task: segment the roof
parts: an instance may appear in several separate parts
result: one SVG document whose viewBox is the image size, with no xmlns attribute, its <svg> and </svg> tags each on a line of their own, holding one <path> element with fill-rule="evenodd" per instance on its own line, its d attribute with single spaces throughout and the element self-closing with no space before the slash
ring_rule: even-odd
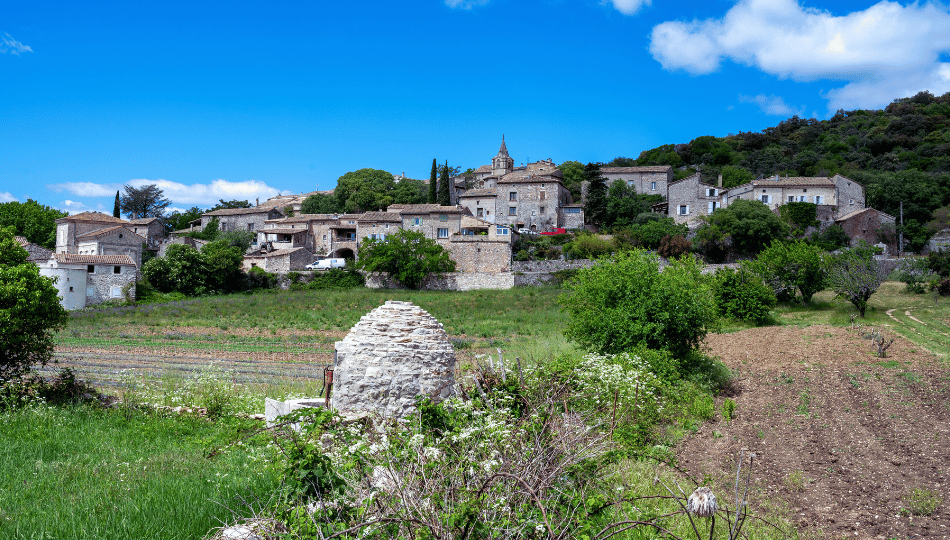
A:
<svg viewBox="0 0 950 540">
<path fill-rule="evenodd" d="M 765 186 L 782 187 L 797 186 L 834 187 L 835 185 L 831 178 L 825 177 L 780 177 L 777 179 L 773 176 L 754 180 L 751 183 L 755 186 Z"/>
<path fill-rule="evenodd" d="M 14 236 L 14 239 L 20 246 L 25 248 L 29 243 L 29 242 L 25 237 L 19 236 Z"/>
<path fill-rule="evenodd" d="M 671 171 L 672 167 L 668 165 L 664 165 L 660 166 L 646 166 L 624 167 L 601 167 L 601 173 L 611 174 L 634 173 L 659 173 Z"/>
<path fill-rule="evenodd" d="M 98 212 L 84 212 L 57 219 L 56 223 L 72 221 L 103 222 L 121 224 L 128 224 L 128 221 L 106 214 Z"/>
<path fill-rule="evenodd" d="M 498 156 L 510 157 L 505 143 L 504 134 L 502 140 L 498 154 Z"/>
<path fill-rule="evenodd" d="M 267 234 L 289 234 L 308 233 L 310 229 L 304 228 L 266 228 L 262 229 L 258 229 L 256 232 Z"/>
<path fill-rule="evenodd" d="M 555 168 L 551 173 L 545 172 L 539 175 L 535 172 L 522 170 L 517 170 L 507 174 L 498 179 L 498 184 L 507 183 L 530 183 L 561 182 L 563 177 L 561 171 Z"/>
<path fill-rule="evenodd" d="M 388 207 L 388 212 L 395 212 L 407 214 L 434 213 L 463 213 L 463 210 L 455 206 L 443 206 L 436 204 L 393 204 Z"/>
<path fill-rule="evenodd" d="M 220 216 L 237 215 L 250 214 L 267 213 L 271 211 L 279 211 L 275 208 L 259 207 L 253 207 L 250 208 L 221 209 L 209 212 L 203 213 L 202 216 Z"/>
<path fill-rule="evenodd" d="M 836 222 L 840 221 L 844 221 L 855 217 L 861 214 L 868 212 L 876 212 L 891 219 L 897 220 L 895 217 L 873 208 L 868 207 L 862 209 L 853 211 L 849 213 L 835 219 Z"/>
<path fill-rule="evenodd" d="M 28 241 L 25 237 L 19 236 L 15 236 L 14 239 L 20 246 L 28 252 L 28 256 L 26 260 L 30 262 L 39 261 L 44 261 L 49 260 L 53 253 L 53 251 Z"/>
<path fill-rule="evenodd" d="M 483 165 L 478 167 L 478 168 L 474 170 L 474 173 L 478 174 L 479 173 L 489 173 L 493 170 L 491 165 Z"/>
<path fill-rule="evenodd" d="M 308 223 L 313 221 L 332 220 L 338 219 L 338 214 L 335 218 L 334 214 L 299 214 L 294 216 L 270 220 L 266 220 L 265 223 Z"/>
<path fill-rule="evenodd" d="M 481 188 L 467 191 L 458 195 L 458 197 L 492 197 L 497 196 L 497 190 L 494 188 Z"/>
<path fill-rule="evenodd" d="M 129 255 L 90 255 L 68 254 L 57 253 L 52 256 L 57 263 L 99 264 L 136 266 L 134 261 Z"/>
<path fill-rule="evenodd" d="M 157 217 L 151 217 L 149 218 L 134 219 L 128 221 L 129 224 L 138 225 L 146 225 L 159 220 Z"/>
<path fill-rule="evenodd" d="M 357 219 L 360 221 L 376 221 L 397 222 L 401 222 L 401 217 L 399 213 L 395 212 L 366 212 Z"/>
<path fill-rule="evenodd" d="M 257 259 L 277 257 L 289 255 L 299 251 L 306 249 L 303 247 L 299 247 L 295 248 L 279 249 L 274 251 L 262 254 L 260 253 L 248 254 L 243 258 L 250 259 Z"/>
<path fill-rule="evenodd" d="M 145 238 L 121 225 L 117 225 L 115 226 L 98 229 L 76 236 L 76 239 L 85 238 L 97 237 L 115 232 L 121 229 L 125 230 L 131 235 L 139 236 L 145 242 Z"/>
</svg>

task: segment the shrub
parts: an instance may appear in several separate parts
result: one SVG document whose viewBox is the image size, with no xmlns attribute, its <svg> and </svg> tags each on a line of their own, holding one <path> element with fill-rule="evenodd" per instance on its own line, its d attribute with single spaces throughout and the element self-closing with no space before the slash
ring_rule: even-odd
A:
<svg viewBox="0 0 950 540">
<path fill-rule="evenodd" d="M 926 284 L 930 283 L 933 275 L 928 267 L 928 259 L 920 258 L 902 259 L 897 269 L 897 278 L 906 285 L 906 292 L 910 293 L 919 294 L 924 293 L 926 288 Z"/>
<path fill-rule="evenodd" d="M 701 218 L 707 223 L 700 229 L 708 227 L 716 227 L 723 237 L 728 237 L 731 242 L 732 249 L 739 254 L 755 255 L 775 240 L 785 238 L 789 232 L 789 227 L 764 204 L 754 200 L 739 199 L 733 202 L 728 206 Z"/>
<path fill-rule="evenodd" d="M 831 251 L 850 246 L 850 239 L 844 229 L 839 224 L 834 224 L 815 234 L 814 239 L 822 248 Z"/>
<path fill-rule="evenodd" d="M 939 281 L 936 285 L 936 290 L 940 296 L 950 296 L 950 278 L 946 278 Z"/>
<path fill-rule="evenodd" d="M 868 299 L 886 279 L 889 273 L 884 264 L 874 258 L 877 250 L 862 241 L 859 246 L 845 251 L 826 260 L 827 283 L 839 296 L 847 299 L 858 309 L 860 316 L 864 318 Z"/>
<path fill-rule="evenodd" d="M 714 280 L 714 296 L 718 311 L 723 316 L 760 324 L 768 318 L 769 312 L 776 304 L 776 297 L 772 289 L 764 284 L 761 277 L 746 268 L 736 270 L 725 268 L 717 271 Z"/>
<path fill-rule="evenodd" d="M 735 402 L 731 399 L 727 398 L 724 402 L 722 408 L 722 415 L 724 420 L 729 421 L 735 418 L 735 412 L 736 406 Z"/>
<path fill-rule="evenodd" d="M 345 289 L 361 287 L 365 285 L 365 279 L 363 275 L 357 271 L 352 269 L 333 268 L 314 276 L 311 282 L 307 284 L 307 288 L 313 290 L 336 289 Z"/>
<path fill-rule="evenodd" d="M 434 273 L 451 272 L 455 270 L 455 262 L 449 257 L 449 253 L 434 240 L 426 238 L 422 232 L 402 229 L 382 240 L 370 239 L 365 241 L 360 249 L 361 258 L 357 265 L 368 272 L 384 272 L 407 288 L 419 288 L 426 277 Z"/>
<path fill-rule="evenodd" d="M 681 235 L 671 236 L 667 235 L 662 240 L 657 251 L 660 256 L 669 259 L 680 257 L 681 255 L 689 253 L 691 249 L 691 242 L 682 236 Z"/>
<path fill-rule="evenodd" d="M 825 271 L 821 264 L 821 248 L 799 241 L 791 243 L 774 242 L 768 248 L 761 252 L 752 267 L 774 290 L 776 298 L 781 301 L 789 301 L 794 299 L 797 291 L 801 293 L 803 303 L 808 303 L 814 294 L 825 288 Z"/>
<path fill-rule="evenodd" d="M 276 275 L 266 271 L 259 267 L 256 266 L 251 268 L 247 275 L 248 288 L 253 289 L 274 289 L 277 285 L 278 279 Z"/>
<path fill-rule="evenodd" d="M 604 260 L 592 267 L 580 270 L 576 278 L 567 284 L 568 292 L 560 298 L 560 303 L 570 316 L 565 335 L 590 351 L 605 354 L 613 354 L 629 351 L 641 344 L 653 349 L 669 350 L 675 357 L 683 357 L 698 346 L 709 329 L 717 327 L 716 309 L 708 289 L 700 279 L 700 266 L 691 256 L 675 260 L 661 273 L 657 256 L 641 250 L 618 253 L 613 260 Z"/>
<path fill-rule="evenodd" d="M 573 259 L 595 259 L 606 255 L 610 252 L 612 247 L 610 242 L 601 238 L 597 235 L 588 234 L 577 236 L 572 242 L 564 246 L 566 253 Z"/>
<path fill-rule="evenodd" d="M 950 277 L 950 250 L 938 250 L 930 253 L 927 258 L 928 269 L 944 278 Z"/>
</svg>

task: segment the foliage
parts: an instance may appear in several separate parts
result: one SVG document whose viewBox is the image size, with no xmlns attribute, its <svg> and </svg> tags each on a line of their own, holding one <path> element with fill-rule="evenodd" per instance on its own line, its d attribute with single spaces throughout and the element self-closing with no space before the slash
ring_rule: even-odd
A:
<svg viewBox="0 0 950 540">
<path fill-rule="evenodd" d="M 603 224 L 607 216 L 607 188 L 605 178 L 602 176 L 599 164 L 593 163 L 588 163 L 584 169 L 584 181 L 588 182 L 587 191 L 587 196 L 585 206 L 585 215 L 588 222 L 599 226 Z"/>
<path fill-rule="evenodd" d="M 256 240 L 256 233 L 253 231 L 237 229 L 223 232 L 219 232 L 216 236 L 215 240 L 240 249 L 242 253 L 246 252 Z"/>
<path fill-rule="evenodd" d="M 222 199 L 219 199 L 219 203 L 210 209 L 209 212 L 225 209 L 244 209 L 251 208 L 254 206 L 247 200 L 234 200 L 226 201 Z"/>
<path fill-rule="evenodd" d="M 708 330 L 718 326 L 716 310 L 707 286 L 700 280 L 700 264 L 689 256 L 675 260 L 661 273 L 657 257 L 640 249 L 618 253 L 612 260 L 603 260 L 593 267 L 579 271 L 576 279 L 567 284 L 568 292 L 561 299 L 562 305 L 571 317 L 564 334 L 590 351 L 605 354 L 621 353 L 642 344 L 650 348 L 667 350 L 681 358 L 698 347 Z"/>
<path fill-rule="evenodd" d="M 936 283 L 935 289 L 940 296 L 950 296 L 950 278 L 943 278 Z"/>
<path fill-rule="evenodd" d="M 563 175 L 563 184 L 570 192 L 572 197 L 572 201 L 577 202 L 582 201 L 582 184 L 585 178 L 584 173 L 584 164 L 576 161 L 566 161 L 557 166 Z"/>
<path fill-rule="evenodd" d="M 439 178 L 437 194 L 437 203 L 443 206 L 448 206 L 451 204 L 450 197 L 450 185 L 452 174 L 447 162 L 439 168 Z"/>
<path fill-rule="evenodd" d="M 825 266 L 828 286 L 836 292 L 839 296 L 847 299 L 858 309 L 860 316 L 864 318 L 868 299 L 887 278 L 889 273 L 885 265 L 875 258 L 875 249 L 862 242 L 859 246 L 848 249 L 839 254 L 827 258 Z"/>
<path fill-rule="evenodd" d="M 368 239 L 361 246 L 361 256 L 358 266 L 369 272 L 385 272 L 398 282 L 411 289 L 418 288 L 429 274 L 435 273 L 452 272 L 455 268 L 455 262 L 451 260 L 447 251 L 434 240 L 425 238 L 423 233 L 402 228 L 394 234 L 387 236 L 384 240 Z"/>
<path fill-rule="evenodd" d="M 314 193 L 306 198 L 301 205 L 301 214 L 329 214 L 342 213 L 342 208 L 338 203 L 337 198 L 333 195 L 322 193 Z"/>
<path fill-rule="evenodd" d="M 736 405 L 734 401 L 728 398 L 727 397 L 723 403 L 722 410 L 722 415 L 724 420 L 729 421 L 735 418 Z"/>
<path fill-rule="evenodd" d="M 945 278 L 950 277 L 950 250 L 938 250 L 929 253 L 927 259 L 927 266 L 929 270 Z"/>
<path fill-rule="evenodd" d="M 745 267 L 740 267 L 737 271 L 730 268 L 722 268 L 717 271 L 713 283 L 713 291 L 716 305 L 720 314 L 725 317 L 761 324 L 768 320 L 770 310 L 776 306 L 776 296 L 772 289 L 763 283 L 762 277 Z"/>
<path fill-rule="evenodd" d="M 910 493 L 904 496 L 904 501 L 907 506 L 906 512 L 915 516 L 928 516 L 933 514 L 943 501 L 939 493 L 929 488 L 918 487 L 913 489 Z"/>
<path fill-rule="evenodd" d="M 652 205 L 663 200 L 661 195 L 640 194 L 624 180 L 618 179 L 610 185 L 608 192 L 605 212 L 602 225 L 609 228 L 627 226 L 634 222 L 639 215 L 651 212 Z"/>
<path fill-rule="evenodd" d="M 924 258 L 907 258 L 901 260 L 897 268 L 898 279 L 906 285 L 906 292 L 916 294 L 921 294 L 925 292 L 925 286 L 933 281 L 935 276 L 929 268 L 928 259 Z"/>
<path fill-rule="evenodd" d="M 837 249 L 848 247 L 850 244 L 850 239 L 841 225 L 834 224 L 829 226 L 820 232 L 813 235 L 813 240 L 821 247 L 829 251 L 833 251 Z"/>
<path fill-rule="evenodd" d="M 0 228 L 13 227 L 15 235 L 23 236 L 30 242 L 48 249 L 54 249 L 56 244 L 56 220 L 68 216 L 68 213 L 40 204 L 29 198 L 25 203 L 13 202 L 0 203 Z"/>
<path fill-rule="evenodd" d="M 313 276 L 312 280 L 307 284 L 307 288 L 313 290 L 336 289 L 348 289 L 365 286 L 365 279 L 362 274 L 352 269 L 336 268 L 332 268 L 325 271 L 320 272 Z"/>
<path fill-rule="evenodd" d="M 167 247 L 165 256 L 153 259 L 142 266 L 142 276 L 161 293 L 178 292 L 191 296 L 197 296 L 205 293 L 205 275 L 202 265 L 201 255 L 195 248 L 182 244 L 173 244 Z"/>
<path fill-rule="evenodd" d="M 660 214 L 640 213 L 631 225 L 625 228 L 614 231 L 614 242 L 617 249 L 643 248 L 657 251 L 665 237 L 681 236 L 685 238 L 689 231 L 687 224 L 676 224 L 674 219 Z M 649 218 L 645 216 L 656 216 L 656 218 Z"/>
<path fill-rule="evenodd" d="M 427 188 L 424 181 L 406 178 L 403 178 L 397 182 L 392 194 L 394 204 L 422 204 L 426 202 L 427 198 Z"/>
<path fill-rule="evenodd" d="M 723 180 L 722 188 L 727 189 L 751 182 L 754 180 L 754 175 L 749 171 L 743 168 L 730 165 L 726 165 L 720 170 Z"/>
<path fill-rule="evenodd" d="M 597 235 L 596 234 L 577 234 L 573 240 L 564 246 L 564 252 L 572 259 L 596 259 L 610 253 L 612 248 L 612 242 Z"/>
<path fill-rule="evenodd" d="M 113 217 L 117 218 L 121 218 L 120 193 L 118 189 L 115 197 L 113 213 Z"/>
<path fill-rule="evenodd" d="M 176 210 L 164 217 L 165 234 L 175 231 L 184 230 L 189 228 L 192 221 L 198 220 L 205 211 L 195 206 L 194 206 L 184 212 L 180 212 Z"/>
<path fill-rule="evenodd" d="M 392 192 L 395 184 L 393 175 L 387 171 L 366 168 L 346 173 L 338 179 L 334 194 L 337 201 L 337 207 L 349 213 L 359 213 L 384 209 L 392 203 Z"/>
<path fill-rule="evenodd" d="M 759 274 L 772 289 L 778 300 L 785 302 L 795 299 L 797 293 L 801 293 L 802 303 L 809 303 L 813 295 L 825 288 L 825 270 L 822 266 L 821 249 L 801 241 L 786 243 L 776 241 L 760 253 L 752 267 L 753 271 Z"/>
<path fill-rule="evenodd" d="M 691 242 L 679 234 L 674 236 L 667 235 L 663 237 L 657 250 L 659 256 L 669 259 L 677 258 L 685 254 L 691 253 Z"/>
<path fill-rule="evenodd" d="M 810 227 L 817 227 L 821 224 L 817 219 L 817 205 L 813 203 L 803 202 L 787 202 L 779 207 L 780 217 L 784 221 L 795 231 L 801 232 Z"/>
<path fill-rule="evenodd" d="M 26 261 L 28 253 L 15 242 L 12 228 L 0 228 L 0 329 L 0 381 L 16 378 L 29 371 L 33 364 L 45 365 L 52 357 L 54 349 L 53 334 L 65 325 L 69 315 L 60 303 L 57 290 L 49 279 L 40 275 L 38 266 Z"/>
<path fill-rule="evenodd" d="M 208 291 L 219 292 L 231 292 L 243 289 L 245 285 L 244 275 L 242 271 L 244 249 L 229 244 L 227 240 L 222 239 L 205 244 L 200 251 L 200 271 L 205 276 L 204 285 Z M 186 292 L 184 289 L 178 292 Z"/>
<path fill-rule="evenodd" d="M 701 218 L 705 223 L 701 228 L 712 227 L 728 238 L 732 248 L 737 254 L 752 255 L 756 254 L 773 241 L 785 238 L 789 232 L 788 226 L 761 201 L 740 199 L 733 202 L 728 206 Z"/>
<path fill-rule="evenodd" d="M 219 220 L 217 216 L 213 216 L 205 226 L 201 229 L 182 234 L 183 236 L 208 241 L 212 241 L 216 240 L 220 231 L 219 228 Z"/>
<path fill-rule="evenodd" d="M 153 184 L 136 187 L 127 184 L 123 186 L 124 192 L 120 198 L 121 210 L 131 219 L 138 219 L 154 217 L 162 218 L 167 207 L 171 205 L 171 200 L 165 197 L 163 191 L 157 185 Z"/>
<path fill-rule="evenodd" d="M 437 202 L 438 170 L 437 160 L 434 158 L 433 160 L 428 187 L 428 198 L 427 202 L 430 204 L 434 204 Z"/>
<path fill-rule="evenodd" d="M 573 237 L 570 233 L 558 235 L 538 235 L 526 234 L 520 235 L 518 239 L 513 246 L 512 250 L 515 255 L 515 260 L 554 260 L 559 259 L 562 255 L 562 246 L 570 241 Z"/>
<path fill-rule="evenodd" d="M 276 287 L 278 279 L 276 274 L 266 271 L 259 267 L 252 267 L 247 274 L 248 289 L 272 289 Z"/>
</svg>

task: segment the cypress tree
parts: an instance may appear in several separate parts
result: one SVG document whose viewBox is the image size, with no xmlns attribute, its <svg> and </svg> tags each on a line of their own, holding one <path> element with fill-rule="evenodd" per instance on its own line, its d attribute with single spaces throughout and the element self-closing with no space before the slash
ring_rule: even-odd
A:
<svg viewBox="0 0 950 540">
<path fill-rule="evenodd" d="M 116 197 L 115 195 L 115 200 L 113 214 L 114 217 L 119 218 L 121 217 L 120 204 L 120 193 L 117 189 Z"/>
<path fill-rule="evenodd" d="M 600 165 L 596 163 L 588 163 L 584 169 L 584 181 L 588 183 L 585 207 L 586 220 L 592 224 L 601 225 L 606 215 L 607 199 L 607 188 L 605 180 L 601 174 Z"/>
<path fill-rule="evenodd" d="M 428 196 L 428 203 L 435 204 L 437 199 L 437 163 L 435 157 L 432 163 L 432 167 L 431 169 Z"/>
<path fill-rule="evenodd" d="M 447 206 L 451 205 L 450 196 L 449 184 L 451 180 L 449 176 L 449 169 L 446 161 L 445 165 L 442 167 L 438 189 L 438 203 L 443 206 Z"/>
</svg>

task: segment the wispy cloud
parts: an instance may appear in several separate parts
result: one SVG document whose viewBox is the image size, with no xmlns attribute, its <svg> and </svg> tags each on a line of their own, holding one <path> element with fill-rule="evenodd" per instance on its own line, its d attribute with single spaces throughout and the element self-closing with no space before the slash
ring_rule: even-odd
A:
<svg viewBox="0 0 950 540">
<path fill-rule="evenodd" d="M 18 56 L 24 52 L 33 52 L 32 48 L 23 44 L 15 39 L 8 33 L 4 32 L 0 37 L 0 53 L 10 53 Z"/>
<path fill-rule="evenodd" d="M 0 192 L 0 203 L 13 202 L 19 201 L 18 200 L 18 199 L 8 192 Z"/>
<path fill-rule="evenodd" d="M 445 5 L 451 8 L 470 10 L 476 7 L 479 7 L 487 4 L 491 0 L 445 0 Z"/>
<path fill-rule="evenodd" d="M 805 110 L 804 106 L 797 110 L 786 104 L 783 98 L 779 96 L 761 94 L 754 96 L 748 96 L 739 94 L 739 103 L 746 103 L 758 105 L 764 114 L 786 117 L 795 115 L 802 116 Z"/>
<path fill-rule="evenodd" d="M 247 200 L 253 203 L 257 198 L 264 199 L 277 195 L 278 190 L 261 181 L 255 180 L 236 182 L 220 179 L 207 184 L 194 184 L 188 185 L 161 179 L 156 180 L 134 179 L 125 183 L 134 187 L 140 187 L 153 184 L 163 191 L 164 195 L 176 205 L 187 207 L 195 206 L 208 207 L 215 205 L 220 199 L 229 200 Z M 55 191 L 65 191 L 81 197 L 114 197 L 117 190 L 122 190 L 124 184 L 103 184 L 88 182 L 74 182 L 49 185 Z"/>
<path fill-rule="evenodd" d="M 653 28 L 650 46 L 651 55 L 667 70 L 681 70 L 696 76 L 716 72 L 725 59 L 750 66 L 781 78 L 803 81 L 826 79 L 846 81 L 845 86 L 824 93 L 831 110 L 883 106 L 895 98 L 909 96 L 926 89 L 938 95 L 950 91 L 950 63 L 940 62 L 940 55 L 950 51 L 950 9 L 939 3 L 901 5 L 895 2 L 882 1 L 864 10 L 838 16 L 816 9 L 803 7 L 795 0 L 740 0 L 720 19 L 664 22 Z"/>
<path fill-rule="evenodd" d="M 70 215 L 88 211 L 104 211 L 103 205 L 89 206 L 84 203 L 67 199 L 60 203 L 58 209 L 68 212 Z"/>
<path fill-rule="evenodd" d="M 644 6 L 650 6 L 653 0 L 602 0 L 600 5 L 612 4 L 615 9 L 626 15 L 631 15 L 635 14 Z"/>
</svg>

